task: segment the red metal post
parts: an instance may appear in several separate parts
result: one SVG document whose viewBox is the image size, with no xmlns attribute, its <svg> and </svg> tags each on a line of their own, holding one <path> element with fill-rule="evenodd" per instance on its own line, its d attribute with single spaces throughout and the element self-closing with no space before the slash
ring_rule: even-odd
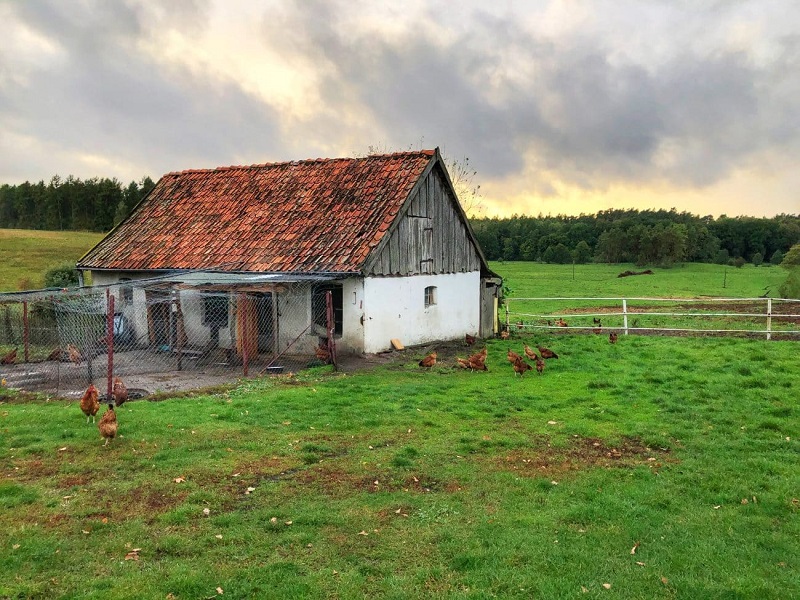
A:
<svg viewBox="0 0 800 600">
<path fill-rule="evenodd" d="M 326 320 L 327 342 L 327 346 L 329 353 L 331 363 L 335 370 L 337 367 L 334 333 L 335 335 L 335 320 L 332 293 L 330 290 L 326 292 Z"/>
<path fill-rule="evenodd" d="M 107 377 L 107 400 L 111 403 L 113 382 L 113 345 L 114 323 L 114 308 L 115 296 L 110 293 L 110 289 L 107 289 L 108 308 L 107 311 L 107 354 L 108 358 Z"/>
<path fill-rule="evenodd" d="M 27 301 L 23 301 L 23 333 L 24 355 L 24 362 L 27 363 L 29 362 L 29 332 L 28 309 L 28 305 Z"/>
<path fill-rule="evenodd" d="M 242 342 L 243 377 L 248 377 L 249 358 L 248 347 L 249 343 L 248 332 L 248 323 L 250 311 L 250 300 L 247 294 L 241 294 L 239 300 L 240 319 L 242 330 L 241 334 Z"/>
</svg>

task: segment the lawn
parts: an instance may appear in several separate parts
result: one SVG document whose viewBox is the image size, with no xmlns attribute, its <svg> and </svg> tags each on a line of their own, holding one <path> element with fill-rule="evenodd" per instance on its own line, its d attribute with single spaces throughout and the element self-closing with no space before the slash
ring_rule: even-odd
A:
<svg viewBox="0 0 800 600">
<path fill-rule="evenodd" d="M 0 293 L 25 289 L 38 289 L 44 286 L 44 275 L 50 269 L 66 263 L 76 263 L 78 259 L 102 239 L 104 234 L 97 233 L 64 231 L 65 232 L 9 229 L 0 229 Z"/>
<path fill-rule="evenodd" d="M 2 480 L 0 496 L 0 598 L 488 598 L 790 598 L 799 596 L 800 494 L 797 343 L 757 340 L 626 336 L 613 346 L 602 336 L 558 335 L 488 342 L 488 373 L 454 369 L 451 355 L 428 372 L 416 366 L 424 351 L 411 349 L 375 370 L 346 375 L 320 368 L 295 375 L 245 381 L 226 392 L 152 402 L 136 401 L 119 408 L 120 435 L 106 449 L 74 401 L 24 399 L 7 392 L 0 410 Z M 506 350 L 536 341 L 557 350 L 561 358 L 548 361 L 544 374 L 516 377 L 505 359 Z"/>
</svg>

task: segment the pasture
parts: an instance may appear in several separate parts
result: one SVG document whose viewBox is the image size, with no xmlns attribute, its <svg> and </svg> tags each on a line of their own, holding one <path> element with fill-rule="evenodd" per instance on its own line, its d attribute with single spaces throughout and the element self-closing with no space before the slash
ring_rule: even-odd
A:
<svg viewBox="0 0 800 600">
<path fill-rule="evenodd" d="M 27 289 L 41 289 L 44 285 L 44 275 L 50 269 L 66 263 L 75 263 L 80 257 L 101 240 L 104 234 L 97 233 L 66 231 L 42 231 L 7 229 L 0 229 L 0 292 L 6 292 Z"/>
<path fill-rule="evenodd" d="M 294 375 L 244 381 L 228 390 L 154 402 L 134 401 L 118 409 L 121 435 L 106 448 L 73 401 L 27 399 L 6 392 L 0 410 L 2 479 L 0 491 L 0 597 L 15 598 L 487 598 L 788 598 L 800 596 L 797 572 L 800 553 L 800 494 L 797 343 L 758 340 L 627 336 L 612 346 L 604 335 L 553 335 L 488 341 L 488 373 L 455 369 L 451 354 L 428 371 L 416 365 L 428 348 L 405 351 L 383 366 L 353 374 L 335 373 L 324 367 Z M 540 375 L 515 376 L 505 357 L 507 348 L 541 342 L 560 353 Z"/>
</svg>

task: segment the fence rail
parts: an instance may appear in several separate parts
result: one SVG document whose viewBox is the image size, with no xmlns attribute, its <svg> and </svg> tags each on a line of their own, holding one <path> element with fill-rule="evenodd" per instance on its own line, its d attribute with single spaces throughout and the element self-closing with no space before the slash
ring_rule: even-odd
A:
<svg viewBox="0 0 800 600">
<path fill-rule="evenodd" d="M 633 332 L 659 332 L 763 335 L 769 340 L 775 335 L 792 339 L 800 335 L 800 299 L 748 298 L 718 298 L 606 297 L 547 297 L 517 298 L 505 298 L 505 329 L 532 329 L 587 330 L 598 332 L 603 329 L 619 331 L 626 335 Z M 718 306 L 727 304 L 733 308 L 729 311 L 720 310 Z M 675 310 L 664 310 L 667 305 L 675 306 Z"/>
</svg>

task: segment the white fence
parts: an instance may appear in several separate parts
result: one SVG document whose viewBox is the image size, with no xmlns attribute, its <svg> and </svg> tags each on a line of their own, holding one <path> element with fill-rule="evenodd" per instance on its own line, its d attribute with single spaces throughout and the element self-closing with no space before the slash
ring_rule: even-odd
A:
<svg viewBox="0 0 800 600">
<path fill-rule="evenodd" d="M 765 335 L 768 340 L 776 336 L 787 339 L 796 339 L 800 332 L 800 299 L 748 298 L 579 298 L 512 298 L 505 298 L 505 329 L 520 331 L 542 329 L 601 331 L 619 331 L 626 335 L 632 332 L 654 332 L 700 334 L 732 334 Z"/>
</svg>

